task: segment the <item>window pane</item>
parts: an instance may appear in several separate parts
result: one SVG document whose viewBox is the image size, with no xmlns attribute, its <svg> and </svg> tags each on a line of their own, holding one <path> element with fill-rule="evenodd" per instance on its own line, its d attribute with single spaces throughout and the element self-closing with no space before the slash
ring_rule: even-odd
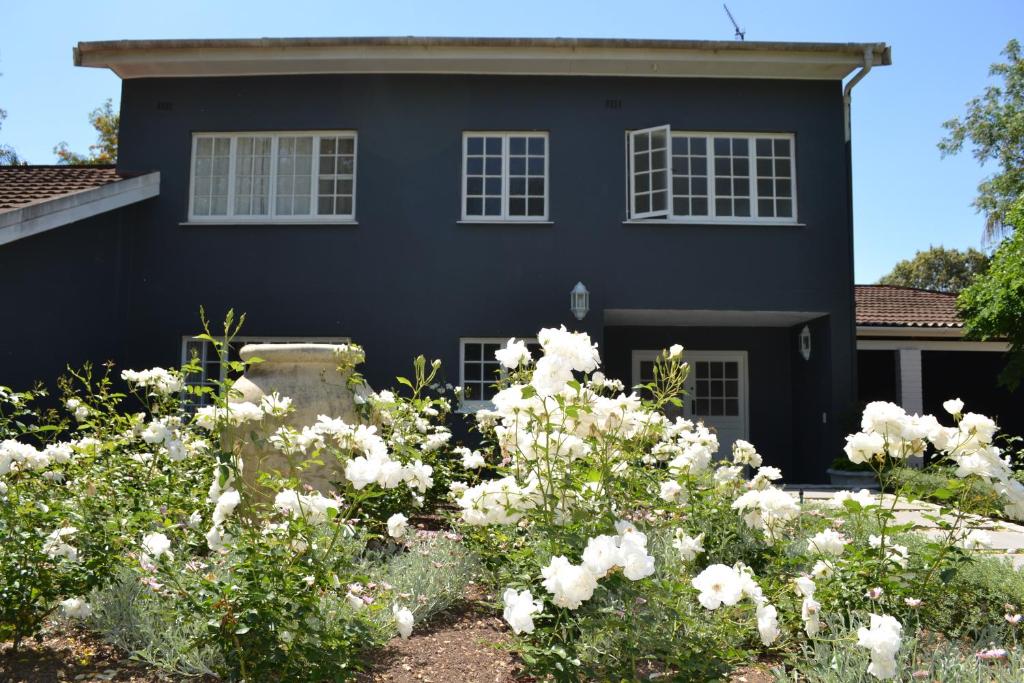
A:
<svg viewBox="0 0 1024 683">
<path fill-rule="evenodd" d="M 354 209 L 355 138 L 350 136 L 321 137 L 319 146 L 318 207 L 318 215 L 353 216 Z"/>
<path fill-rule="evenodd" d="M 226 137 L 219 138 L 203 137 L 196 140 L 196 156 L 193 177 L 193 200 L 192 204 L 193 214 L 197 216 L 227 216 L 228 172 L 230 160 L 230 139 Z"/>
<path fill-rule="evenodd" d="M 279 139 L 278 146 L 277 181 L 276 185 L 277 191 L 275 213 L 279 215 L 308 215 L 310 211 L 312 190 L 312 143 L 313 137 L 283 137 Z"/>
<path fill-rule="evenodd" d="M 784 138 L 763 138 L 758 140 L 755 148 L 757 152 L 756 166 L 757 176 L 758 216 L 766 218 L 780 217 L 785 218 L 792 218 L 792 161 L 790 157 L 791 146 L 789 140 Z"/>
<path fill-rule="evenodd" d="M 630 133 L 631 150 L 632 196 L 632 215 L 643 218 L 660 214 L 668 215 L 669 211 L 668 181 L 674 162 L 670 147 L 670 141 L 668 127 L 654 129 Z"/>
<path fill-rule="evenodd" d="M 705 138 L 676 135 L 673 139 L 673 214 L 683 217 L 693 215 L 700 216 L 707 215 L 707 169 L 706 144 Z"/>
</svg>

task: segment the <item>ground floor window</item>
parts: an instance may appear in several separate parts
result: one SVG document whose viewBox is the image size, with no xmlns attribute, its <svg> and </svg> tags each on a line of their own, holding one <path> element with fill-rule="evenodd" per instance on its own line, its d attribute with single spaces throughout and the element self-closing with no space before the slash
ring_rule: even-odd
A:
<svg viewBox="0 0 1024 683">
<path fill-rule="evenodd" d="M 495 352 L 507 344 L 509 337 L 496 338 L 460 338 L 460 376 L 459 385 L 462 391 L 461 409 L 466 413 L 491 406 L 491 400 L 496 392 L 496 384 L 504 375 L 506 371 L 495 358 Z M 535 340 L 527 339 L 527 346 L 534 358 L 538 358 L 540 348 Z"/>
</svg>

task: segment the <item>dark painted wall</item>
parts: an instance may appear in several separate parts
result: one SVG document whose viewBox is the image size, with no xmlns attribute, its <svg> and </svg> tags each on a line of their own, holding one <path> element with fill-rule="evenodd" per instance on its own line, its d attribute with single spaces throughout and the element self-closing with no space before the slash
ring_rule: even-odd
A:
<svg viewBox="0 0 1024 683">
<path fill-rule="evenodd" d="M 1005 366 L 1006 358 L 1004 354 L 996 352 L 922 351 L 922 369 L 924 412 L 938 416 L 944 422 L 949 419 L 941 405 L 945 400 L 958 397 L 964 401 L 966 411 L 984 414 L 994 418 L 1003 433 L 1016 436 L 1024 436 L 1024 386 L 1013 392 L 998 384 L 998 375 Z"/>
<path fill-rule="evenodd" d="M 854 399 L 854 367 L 851 233 L 841 94 L 839 82 L 648 79 L 403 76 L 380 75 L 130 80 L 122 84 L 121 171 L 161 171 L 161 196 L 141 206 L 136 227 L 125 236 L 124 281 L 132 284 L 125 310 L 122 362 L 134 366 L 178 363 L 181 336 L 195 331 L 200 304 L 215 320 L 231 307 L 248 313 L 247 335 L 349 336 L 368 350 L 367 376 L 376 386 L 388 385 L 417 352 L 444 359 L 450 380 L 457 380 L 458 337 L 531 335 L 541 326 L 564 324 L 585 329 L 601 342 L 605 308 L 773 310 L 817 311 L 828 314 L 817 340 L 821 373 L 807 397 L 806 414 L 837 413 Z M 791 132 L 795 134 L 799 226 L 625 225 L 625 130 L 668 123 L 678 130 Z M 185 226 L 192 132 L 301 129 L 356 129 L 359 136 L 357 226 L 303 225 Z M 460 225 L 461 134 L 464 130 L 548 130 L 550 137 L 550 225 Z M 592 290 L 591 314 L 579 325 L 568 312 L 568 292 L 579 279 Z M 774 367 L 773 376 L 751 381 L 752 391 L 769 393 L 767 411 L 784 409 L 771 396 L 786 371 Z M 766 446 L 785 457 L 788 426 Z M 756 343 L 783 345 L 784 332 L 764 331 Z M 621 100 L 621 108 L 606 108 L 608 99 Z M 814 451 L 829 450 L 816 436 Z"/>
<path fill-rule="evenodd" d="M 0 309 L 0 384 L 23 390 L 38 381 L 44 381 L 51 389 L 68 364 L 76 367 L 87 361 L 100 362 L 121 357 L 125 328 L 126 294 L 122 277 L 126 260 L 123 237 L 126 231 L 137 227 L 132 214 L 138 207 L 127 207 L 0 246 L 0 289 L 3 293 Z"/>
<path fill-rule="evenodd" d="M 895 350 L 861 350 L 857 352 L 858 364 L 858 400 L 862 404 L 874 401 L 900 402 L 900 378 L 899 353 Z"/>
</svg>

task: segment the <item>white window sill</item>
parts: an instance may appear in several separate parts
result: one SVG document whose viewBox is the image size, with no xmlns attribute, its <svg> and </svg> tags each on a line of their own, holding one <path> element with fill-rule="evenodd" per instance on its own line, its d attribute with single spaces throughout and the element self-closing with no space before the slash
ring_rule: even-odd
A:
<svg viewBox="0 0 1024 683">
<path fill-rule="evenodd" d="M 548 220 L 519 220 L 497 219 L 464 219 L 456 222 L 456 224 L 465 225 L 553 225 L 555 222 Z"/>
<path fill-rule="evenodd" d="M 806 224 L 790 221 L 760 221 L 756 220 L 746 221 L 698 220 L 662 219 L 627 219 L 621 223 L 625 225 L 682 225 L 705 226 L 749 227 L 806 227 Z"/>
<path fill-rule="evenodd" d="M 473 401 L 471 402 L 465 402 L 460 405 L 456 412 L 460 414 L 471 415 L 476 413 L 481 410 L 494 410 L 494 403 L 490 401 Z"/>
<path fill-rule="evenodd" d="M 329 221 L 323 220 L 285 220 L 268 218 L 264 220 L 254 220 L 248 219 L 240 220 L 234 219 L 212 220 L 196 220 L 179 222 L 178 226 L 234 226 L 238 227 L 255 226 L 314 226 L 321 227 L 344 226 L 356 226 L 360 224 L 355 220 L 333 220 Z"/>
</svg>

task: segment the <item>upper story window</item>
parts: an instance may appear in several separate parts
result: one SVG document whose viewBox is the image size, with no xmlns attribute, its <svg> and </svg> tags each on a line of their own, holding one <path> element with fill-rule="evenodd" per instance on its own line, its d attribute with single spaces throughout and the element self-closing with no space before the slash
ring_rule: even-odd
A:
<svg viewBox="0 0 1024 683">
<path fill-rule="evenodd" d="M 490 132 L 466 132 L 463 139 L 463 220 L 498 221 L 546 221 L 548 214 L 548 133 Z"/>
<path fill-rule="evenodd" d="M 633 221 L 651 219 L 701 223 L 713 222 L 734 223 L 794 223 L 796 219 L 796 186 L 794 156 L 794 136 L 790 134 L 673 132 L 668 125 L 629 132 L 628 137 L 629 217 Z"/>
<path fill-rule="evenodd" d="M 343 222 L 355 220 L 356 132 L 331 131 L 312 133 L 203 133 L 193 135 L 189 220 L 199 222 Z"/>
</svg>

